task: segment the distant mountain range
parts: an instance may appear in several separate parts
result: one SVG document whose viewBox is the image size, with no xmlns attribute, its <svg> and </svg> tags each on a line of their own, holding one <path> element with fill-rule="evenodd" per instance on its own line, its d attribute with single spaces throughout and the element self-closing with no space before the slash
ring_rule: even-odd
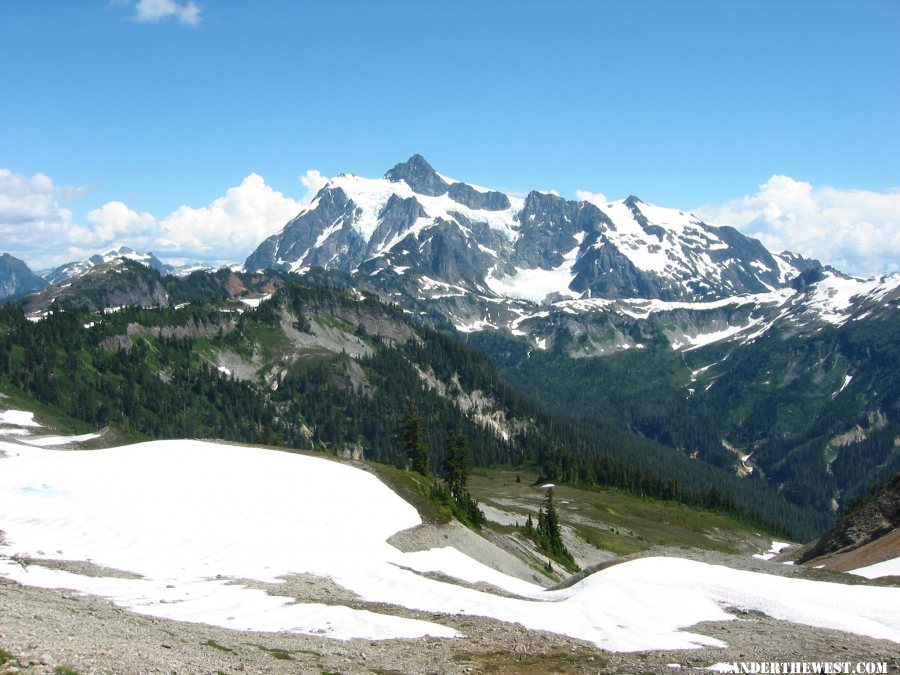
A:
<svg viewBox="0 0 900 675">
<path fill-rule="evenodd" d="M 164 275 L 176 273 L 177 268 L 163 262 L 151 253 L 139 253 L 128 247 L 121 247 L 96 254 L 84 260 L 69 262 L 39 274 L 32 271 L 25 262 L 5 253 L 0 254 L 0 300 L 23 295 L 52 286 L 61 286 L 68 281 L 85 275 L 96 267 L 127 260 L 136 262 L 156 270 Z"/>
<path fill-rule="evenodd" d="M 43 278 L 50 283 L 55 284 L 85 274 L 96 266 L 124 259 L 135 261 L 157 270 L 163 275 L 174 273 L 175 268 L 161 261 L 151 253 L 139 253 L 130 248 L 123 246 L 100 254 L 96 254 L 84 260 L 71 262 L 59 266 L 43 274 Z"/>
</svg>

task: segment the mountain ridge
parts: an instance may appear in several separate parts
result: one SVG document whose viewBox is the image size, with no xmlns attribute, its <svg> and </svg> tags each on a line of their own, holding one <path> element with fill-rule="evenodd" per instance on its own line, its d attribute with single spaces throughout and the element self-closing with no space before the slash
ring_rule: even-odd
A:
<svg viewBox="0 0 900 675">
<path fill-rule="evenodd" d="M 783 320 L 812 331 L 895 295 L 900 285 L 900 275 L 883 277 L 877 282 L 852 278 L 791 252 L 769 253 L 759 241 L 745 236 L 732 227 L 709 225 L 688 213 L 647 204 L 635 196 L 599 204 L 589 201 L 571 201 L 550 193 L 533 191 L 522 199 L 456 181 L 437 172 L 421 155 L 415 155 L 375 180 L 344 173 L 329 181 L 306 208 L 258 247 L 245 261 L 245 270 L 273 268 L 305 273 L 316 266 L 350 274 L 357 285 L 373 290 L 419 315 L 438 315 L 461 332 L 498 329 L 529 338 L 538 349 L 554 345 L 553 325 L 567 315 L 590 316 L 602 310 L 604 323 L 613 324 L 614 338 L 594 345 L 594 354 L 606 354 L 640 346 L 621 327 L 632 322 L 637 304 L 663 311 L 694 310 L 695 323 L 668 331 L 667 337 L 675 350 L 713 341 L 741 339 Z M 721 313 L 704 314 L 719 301 L 753 308 L 722 324 Z M 459 200 L 461 194 L 478 195 L 481 201 Z M 490 196 L 497 211 L 483 203 Z"/>
<path fill-rule="evenodd" d="M 152 252 L 140 253 L 126 246 L 121 246 L 115 249 L 111 249 L 103 253 L 97 253 L 84 260 L 65 263 L 54 268 L 42 274 L 43 278 L 51 284 L 57 284 L 72 278 L 84 275 L 95 267 L 101 265 L 124 259 L 135 261 L 154 269 L 165 275 L 175 273 L 175 268 L 158 259 Z"/>
<path fill-rule="evenodd" d="M 532 191 L 523 200 L 446 178 L 433 169 L 420 154 L 391 168 L 382 179 L 366 179 L 347 173 L 330 180 L 307 207 L 247 258 L 245 269 L 277 267 L 295 270 L 315 264 L 344 271 L 373 273 L 391 266 L 438 274 L 437 280 L 451 283 L 461 280 L 445 273 L 433 256 L 412 256 L 407 247 L 396 248 L 401 242 L 434 243 L 434 235 L 445 240 L 462 240 L 470 251 L 467 280 L 473 290 L 485 290 L 496 297 L 509 296 L 497 282 L 518 277 L 520 272 L 539 270 L 558 274 L 551 292 L 585 297 L 644 297 L 668 299 L 715 299 L 731 293 L 767 291 L 784 282 L 787 273 L 799 274 L 787 259 L 777 260 L 758 243 L 731 228 L 710 226 L 682 212 L 648 205 L 634 196 L 602 206 L 586 201 L 569 201 L 552 194 Z M 570 270 L 559 269 L 566 261 L 566 251 L 578 267 Z M 706 244 L 707 260 L 697 253 L 697 244 Z M 713 251 L 737 251 L 731 258 Z M 315 252 L 325 247 L 328 257 Z M 369 261 L 366 271 L 359 267 Z"/>
<path fill-rule="evenodd" d="M 575 201 L 535 190 L 498 212 L 453 200 L 450 189 L 462 184 L 439 173 L 417 154 L 376 180 L 344 174 L 325 185 L 310 205 L 248 258 L 245 268 L 278 267 L 307 275 L 315 265 L 349 275 L 352 285 L 377 293 L 427 323 L 450 328 L 483 349 L 519 389 L 545 400 L 566 400 L 566 409 L 556 411 L 589 425 L 580 410 L 616 408 L 631 428 L 699 459 L 733 469 L 748 480 L 771 480 L 797 503 L 816 503 L 818 509 L 837 509 L 865 489 L 865 476 L 874 479 L 900 463 L 892 438 L 898 421 L 896 383 L 868 361 L 875 359 L 889 369 L 893 361 L 896 318 L 900 307 L 900 275 L 861 280 L 790 252 L 770 253 L 761 243 L 728 226 L 712 226 L 685 212 L 651 205 L 633 195 L 614 202 Z M 648 382 L 643 388 L 615 363 L 627 363 Z M 616 397 L 613 383 L 633 392 L 630 398 Z M 867 470 L 854 465 L 856 455 L 874 463 Z M 598 389 L 591 383 L 614 374 L 614 380 Z M 553 365 L 554 382 L 536 364 Z M 670 375 L 644 370 L 654 363 Z M 567 357 L 585 362 L 580 366 L 566 363 Z"/>
</svg>

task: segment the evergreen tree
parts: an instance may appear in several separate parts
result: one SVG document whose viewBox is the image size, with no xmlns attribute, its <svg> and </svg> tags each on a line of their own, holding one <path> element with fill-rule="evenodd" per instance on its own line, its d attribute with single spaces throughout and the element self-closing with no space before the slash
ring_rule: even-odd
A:
<svg viewBox="0 0 900 675">
<path fill-rule="evenodd" d="M 445 459 L 442 465 L 443 476 L 451 499 L 454 503 L 452 507 L 455 515 L 463 522 L 479 528 L 485 523 L 486 519 L 477 502 L 469 493 L 466 488 L 466 483 L 470 468 L 470 448 L 466 437 L 456 433 L 451 432 L 448 437 L 445 453 Z"/>
<path fill-rule="evenodd" d="M 395 437 L 408 461 L 411 469 L 424 476 L 430 476 L 428 465 L 428 450 L 423 437 L 423 428 L 422 419 L 411 402 L 401 420 L 395 433 Z"/>
<path fill-rule="evenodd" d="M 445 453 L 445 459 L 442 465 L 445 480 L 453 497 L 459 500 L 466 489 L 466 483 L 470 468 L 470 449 L 466 437 L 450 432 Z"/>
<path fill-rule="evenodd" d="M 577 570 L 574 559 L 564 544 L 562 538 L 559 518 L 553 500 L 553 491 L 550 487 L 539 510 L 537 526 L 535 527 L 530 516 L 526 522 L 525 529 L 525 535 L 536 543 L 537 548 L 549 557 L 554 559 L 568 568 Z M 549 558 L 548 560 L 548 571 L 552 570 Z"/>
<path fill-rule="evenodd" d="M 537 529 L 541 547 L 549 552 L 560 555 L 564 553 L 568 553 L 562 539 L 558 515 L 553 502 L 553 488 L 548 488 L 542 507 L 539 512 L 538 524 Z"/>
<path fill-rule="evenodd" d="M 535 530 L 533 522 L 531 515 L 529 515 L 524 526 L 526 535 L 533 538 L 534 536 Z"/>
</svg>

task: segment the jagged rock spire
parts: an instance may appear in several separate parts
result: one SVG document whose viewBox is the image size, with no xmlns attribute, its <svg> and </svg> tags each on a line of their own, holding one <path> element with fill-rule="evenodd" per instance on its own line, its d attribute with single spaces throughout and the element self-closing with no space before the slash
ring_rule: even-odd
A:
<svg viewBox="0 0 900 675">
<path fill-rule="evenodd" d="M 385 174 L 385 178 L 393 182 L 405 181 L 416 193 L 431 196 L 438 196 L 447 193 L 450 185 L 442 179 L 424 157 L 418 154 L 414 154 L 405 162 L 396 165 Z"/>
</svg>

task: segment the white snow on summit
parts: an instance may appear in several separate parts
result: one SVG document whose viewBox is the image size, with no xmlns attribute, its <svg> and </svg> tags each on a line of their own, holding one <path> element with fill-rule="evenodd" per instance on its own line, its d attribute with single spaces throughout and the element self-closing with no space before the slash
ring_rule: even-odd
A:
<svg viewBox="0 0 900 675">
<path fill-rule="evenodd" d="M 616 228 L 614 232 L 607 232 L 606 236 L 610 238 L 616 246 L 637 268 L 647 271 L 651 271 L 660 274 L 665 272 L 671 261 L 666 249 L 659 245 L 658 239 L 646 233 L 634 217 L 629 207 L 622 200 L 613 202 L 602 209 L 614 223 Z"/>
<path fill-rule="evenodd" d="M 414 198 L 420 203 L 428 216 L 429 224 L 436 219 L 455 220 L 451 212 L 457 212 L 476 222 L 484 222 L 492 228 L 505 234 L 508 239 L 514 240 L 517 235 L 516 230 L 515 215 L 522 207 L 522 200 L 509 197 L 511 207 L 503 211 L 493 211 L 472 209 L 455 201 L 447 195 L 430 196 L 417 193 L 404 181 L 394 182 L 384 178 L 376 179 L 363 178 L 352 174 L 343 174 L 332 179 L 326 187 L 342 189 L 360 210 L 360 214 L 354 221 L 353 226 L 362 235 L 365 240 L 369 240 L 379 225 L 379 215 L 391 196 L 395 195 L 403 199 Z M 389 250 L 390 246 L 402 240 L 410 232 L 405 232 L 391 244 L 383 247 L 382 250 Z M 420 224 L 417 229 L 423 229 Z"/>
<path fill-rule="evenodd" d="M 84 275 L 98 265 L 114 263 L 119 263 L 124 260 L 129 260 L 140 263 L 149 267 L 156 267 L 161 270 L 165 269 L 169 273 L 177 272 L 176 268 L 161 262 L 150 253 L 139 253 L 126 246 L 121 246 L 116 249 L 111 249 L 105 252 L 80 261 L 70 262 L 42 273 L 43 277 L 51 283 L 58 284 L 63 281 Z"/>
<path fill-rule="evenodd" d="M 340 190 L 349 201 L 348 207 L 307 223 L 318 231 L 302 230 L 305 251 L 299 248 L 294 232 L 275 239 L 275 252 L 259 247 L 253 265 L 274 263 L 302 273 L 314 264 L 373 277 L 377 286 L 388 288 L 404 275 L 402 287 L 421 301 L 438 300 L 449 294 L 430 295 L 438 283 L 454 288 L 451 295 L 466 295 L 466 300 L 446 309 L 451 322 L 465 332 L 505 327 L 520 335 L 526 312 L 537 315 L 524 305 L 549 303 L 568 314 L 598 311 L 644 320 L 654 313 L 681 309 L 696 312 L 722 307 L 758 303 L 750 317 L 712 316 L 707 322 L 684 323 L 668 337 L 677 348 L 690 348 L 724 340 L 755 341 L 780 321 L 817 330 L 824 321 L 836 324 L 865 314 L 857 311 L 860 299 L 875 305 L 897 291 L 900 276 L 864 281 L 825 271 L 825 279 L 801 289 L 790 282 L 816 263 L 788 252 L 772 255 L 757 241 L 741 236 L 736 230 L 704 222 L 696 214 L 646 203 L 635 197 L 614 201 L 590 193 L 580 202 L 529 195 L 525 200 L 507 195 L 509 206 L 502 210 L 467 207 L 450 196 L 469 202 L 470 193 L 459 180 L 434 172 L 422 156 L 415 155 L 382 178 L 364 178 L 350 173 L 332 177 L 300 216 L 319 208 L 328 190 Z M 386 205 L 395 198 L 415 201 L 422 211 L 400 209 L 382 217 Z M 418 193 L 420 179 L 451 187 L 445 194 L 436 196 Z M 483 197 L 490 189 L 465 183 Z M 579 275 L 577 292 L 570 290 L 577 267 Z M 612 350 L 636 346 L 622 340 Z M 506 203 L 502 200 L 476 200 L 470 203 Z M 418 240 L 418 250 L 408 242 L 410 235 Z"/>
</svg>

